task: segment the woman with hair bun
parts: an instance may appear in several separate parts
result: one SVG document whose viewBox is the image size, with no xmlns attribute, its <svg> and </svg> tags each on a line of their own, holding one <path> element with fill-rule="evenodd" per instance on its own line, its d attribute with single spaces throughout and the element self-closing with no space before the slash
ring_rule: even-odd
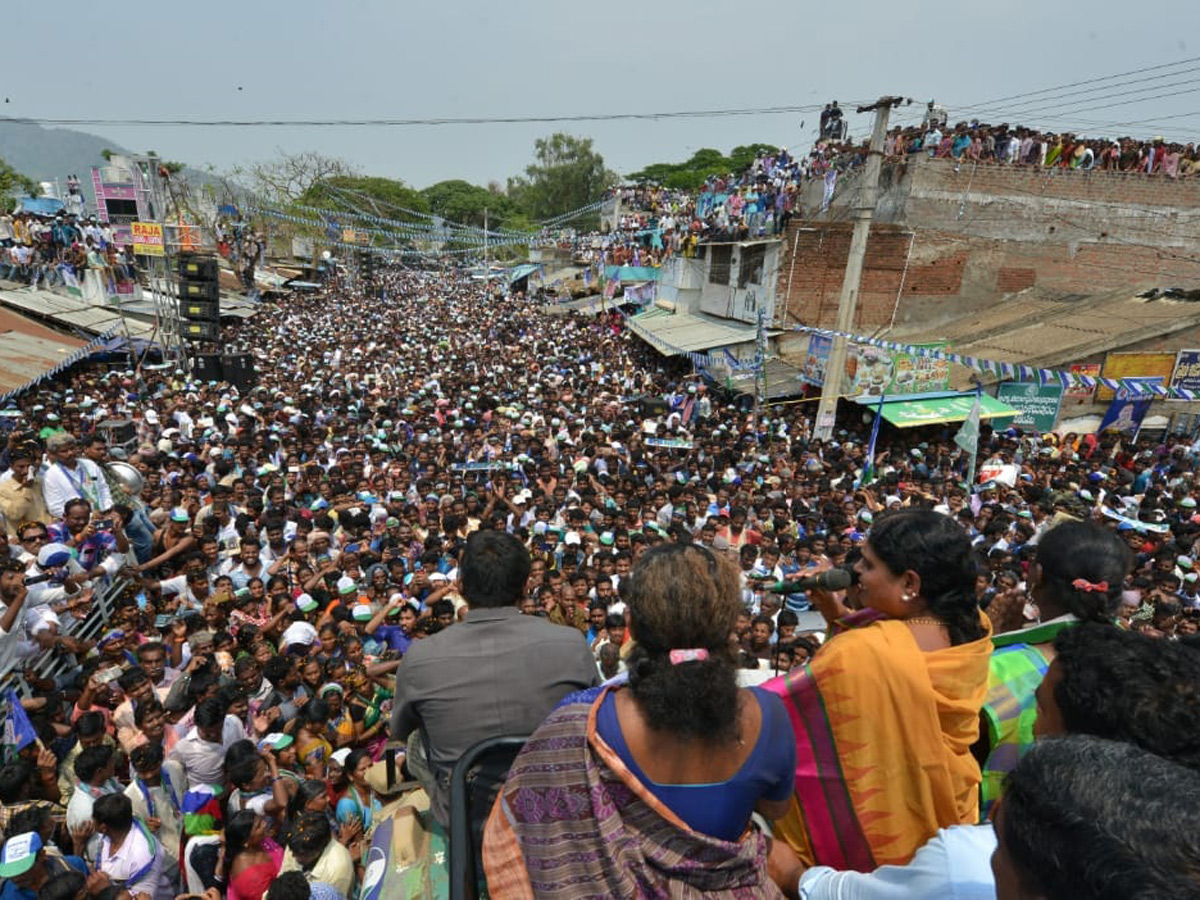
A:
<svg viewBox="0 0 1200 900">
<path fill-rule="evenodd" d="M 863 609 L 847 617 L 807 665 L 763 685 L 783 698 L 793 726 L 798 759 L 795 794 L 787 815 L 776 822 L 775 837 L 791 848 L 804 866 L 824 865 L 843 870 L 871 871 L 882 865 L 902 865 L 942 827 L 977 823 L 980 769 L 969 750 L 977 738 L 991 650 L 989 624 L 979 609 L 974 594 L 976 563 L 967 535 L 952 519 L 929 510 L 905 510 L 878 517 L 854 566 Z M 829 606 L 833 598 L 817 596 L 819 606 Z"/>
<path fill-rule="evenodd" d="M 779 896 L 766 870 L 767 840 L 750 822 L 755 809 L 771 819 L 783 815 L 791 796 L 796 750 L 782 702 L 766 691 L 738 688 L 731 640 L 740 608 L 737 572 L 732 564 L 699 545 L 663 544 L 644 553 L 631 573 L 627 601 L 634 644 L 627 683 L 612 684 L 568 699 L 536 731 L 516 759 L 484 833 L 484 862 L 491 895 L 509 897 L 561 895 L 628 897 L 702 892 L 707 896 Z"/>
<path fill-rule="evenodd" d="M 1124 582 L 1133 565 L 1130 549 L 1116 534 L 1093 522 L 1069 521 L 1048 530 L 1040 539 L 1028 579 L 1030 595 L 1038 611 L 1038 623 L 1032 627 L 1003 633 L 994 637 L 987 694 L 982 713 L 981 740 L 976 754 L 983 761 L 982 814 L 987 819 L 1002 791 L 1003 781 L 1034 741 L 1033 727 L 1037 716 L 1035 693 L 1054 657 L 1054 639 L 1061 631 L 1083 622 L 1114 624 L 1120 604 Z"/>
</svg>

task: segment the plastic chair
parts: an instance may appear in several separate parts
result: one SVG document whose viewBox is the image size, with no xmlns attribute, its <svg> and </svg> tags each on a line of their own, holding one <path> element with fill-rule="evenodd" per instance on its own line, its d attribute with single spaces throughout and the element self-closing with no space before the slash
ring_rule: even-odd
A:
<svg viewBox="0 0 1200 900">
<path fill-rule="evenodd" d="M 481 858 L 483 831 L 497 795 L 517 755 L 527 741 L 529 736 L 501 736 L 481 741 L 466 751 L 455 765 L 450 778 L 450 813 L 449 856 L 451 900 L 474 900 L 479 894 L 479 887 L 483 877 Z"/>
</svg>

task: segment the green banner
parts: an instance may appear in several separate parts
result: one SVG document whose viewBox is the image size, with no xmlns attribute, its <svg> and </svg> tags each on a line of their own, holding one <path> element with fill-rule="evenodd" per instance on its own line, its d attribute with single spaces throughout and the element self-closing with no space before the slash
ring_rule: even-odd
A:
<svg viewBox="0 0 1200 900">
<path fill-rule="evenodd" d="M 1052 431 L 1057 422 L 1061 403 L 1063 390 L 1061 384 L 1049 385 L 1041 385 L 1034 383 L 1005 382 L 998 386 L 997 398 L 1020 412 L 1013 423 L 1016 427 L 1041 433 Z"/>
<path fill-rule="evenodd" d="M 843 395 L 854 398 L 887 395 L 906 395 L 931 392 L 945 392 L 949 387 L 950 364 L 948 360 L 891 350 L 863 344 L 852 343 L 847 347 L 846 368 L 843 383 Z M 936 350 L 945 350 L 945 341 L 913 346 Z"/>
</svg>

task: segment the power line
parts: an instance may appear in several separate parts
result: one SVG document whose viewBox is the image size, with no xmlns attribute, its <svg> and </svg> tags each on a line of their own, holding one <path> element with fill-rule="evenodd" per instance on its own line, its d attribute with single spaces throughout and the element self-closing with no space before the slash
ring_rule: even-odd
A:
<svg viewBox="0 0 1200 900">
<path fill-rule="evenodd" d="M 961 108 L 968 110 L 987 108 L 999 103 L 1015 100 L 1021 100 L 1046 94 L 1050 94 L 1070 88 L 1093 84 L 1099 81 L 1108 81 L 1129 76 L 1200 62 L 1200 57 L 1194 57 L 1170 63 L 1147 67 L 1109 75 L 1099 76 L 1068 84 L 996 98 Z M 1106 85 L 1110 88 L 1120 85 Z"/>
<path fill-rule="evenodd" d="M 633 120 L 640 121 L 674 119 L 793 114 L 821 111 L 822 105 L 793 106 L 638 113 L 584 114 L 553 116 L 443 117 L 429 118 L 359 119 L 148 119 L 0 117 L 0 122 L 21 125 L 88 126 L 216 127 L 386 127 L 554 123 Z"/>
<path fill-rule="evenodd" d="M 1023 108 L 995 108 L 981 111 L 993 115 L 1001 115 L 1014 118 L 1026 116 L 1061 116 L 1079 112 L 1084 112 L 1148 101 L 1190 93 L 1200 89 L 1194 86 L 1194 79 L 1184 80 L 1140 88 L 1134 90 L 1114 93 L 1063 104 L 1051 101 L 1049 106 L 1035 105 Z M 1079 104 L 1089 104 L 1098 101 L 1107 101 L 1119 97 L 1134 97 L 1130 100 L 1089 106 Z M 1150 91 L 1181 87 L 1186 85 L 1193 85 L 1184 90 L 1145 95 Z"/>
</svg>

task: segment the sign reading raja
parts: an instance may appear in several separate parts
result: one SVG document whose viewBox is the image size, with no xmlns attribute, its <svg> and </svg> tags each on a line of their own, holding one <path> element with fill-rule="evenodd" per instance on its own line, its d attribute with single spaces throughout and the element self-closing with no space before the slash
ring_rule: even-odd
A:
<svg viewBox="0 0 1200 900">
<path fill-rule="evenodd" d="M 163 225 L 156 223 L 132 222 L 131 227 L 131 238 L 135 253 L 143 255 L 164 256 L 164 238 Z"/>
</svg>

